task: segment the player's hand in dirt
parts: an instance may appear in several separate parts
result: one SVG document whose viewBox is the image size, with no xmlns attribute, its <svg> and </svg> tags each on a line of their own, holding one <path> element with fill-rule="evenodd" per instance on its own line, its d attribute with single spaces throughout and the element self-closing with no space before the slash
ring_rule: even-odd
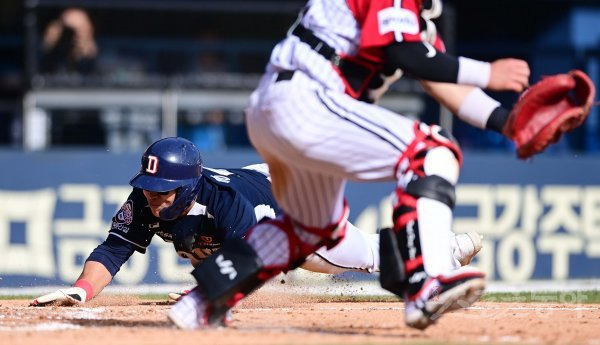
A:
<svg viewBox="0 0 600 345">
<path fill-rule="evenodd" d="M 523 60 L 510 58 L 503 59 L 499 59 L 491 63 L 490 79 L 487 88 L 488 89 L 496 91 L 513 91 L 519 93 L 529 86 L 530 69 L 527 62 Z"/>
<path fill-rule="evenodd" d="M 51 304 L 56 305 L 67 306 L 84 303 L 86 300 L 86 292 L 83 288 L 77 287 L 69 287 L 71 288 L 62 289 L 52 292 L 36 298 L 30 302 L 30 306 L 45 306 Z"/>
<path fill-rule="evenodd" d="M 169 292 L 168 294 L 169 302 L 175 302 L 179 301 L 182 297 L 188 294 L 191 290 L 189 290 L 185 289 L 187 290 L 183 290 L 176 292 Z"/>
</svg>

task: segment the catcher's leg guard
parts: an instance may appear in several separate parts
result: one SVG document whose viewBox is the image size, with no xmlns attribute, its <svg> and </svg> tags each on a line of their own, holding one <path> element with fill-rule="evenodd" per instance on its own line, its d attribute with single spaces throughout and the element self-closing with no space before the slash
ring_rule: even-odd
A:
<svg viewBox="0 0 600 345">
<path fill-rule="evenodd" d="M 404 293 L 405 287 L 406 274 L 404 266 L 404 260 L 398 246 L 398 243 L 395 231 L 389 228 L 385 228 L 380 231 L 380 283 L 383 288 L 395 294 L 400 296 Z"/>
<path fill-rule="evenodd" d="M 270 219 L 258 224 L 249 231 L 245 240 L 228 240 L 221 249 L 208 258 L 192 272 L 199 285 L 180 300 L 172 309 L 169 315 L 170 319 L 180 328 L 193 329 L 219 325 L 229 309 L 246 296 L 261 286 L 266 281 L 281 272 L 298 267 L 308 255 L 325 245 L 333 245 L 337 242 L 331 239 L 334 235 L 337 241 L 342 238 L 346 228 L 347 206 L 339 222 L 324 228 L 317 229 L 304 226 L 294 222 L 290 218 L 285 216 L 275 219 Z"/>
<path fill-rule="evenodd" d="M 396 274 L 396 280 L 381 279 L 387 289 L 397 294 L 403 290 L 406 303 L 405 321 L 408 326 L 423 329 L 433 323 L 444 313 L 455 309 L 467 307 L 480 298 L 484 288 L 483 273 L 475 269 L 466 267 L 453 270 L 453 258 L 450 239 L 452 215 L 455 199 L 454 186 L 458 179 L 458 174 L 461 158 L 459 148 L 449 140 L 441 137 L 439 132 L 425 128 L 422 132 L 416 132 L 416 138 L 400 159 L 398 168 L 399 182 L 395 195 L 394 210 L 394 226 L 395 238 L 388 232 L 386 240 L 392 242 L 396 240 L 397 247 L 389 246 L 392 250 L 399 250 L 393 254 L 401 257 L 403 262 L 396 263 L 403 266 L 405 281 L 400 281 L 401 276 Z M 389 271 L 392 278 L 395 272 L 387 267 L 385 272 L 382 258 L 382 276 Z M 396 268 L 396 273 L 402 269 Z"/>
<path fill-rule="evenodd" d="M 451 213 L 455 200 L 454 186 L 457 181 L 459 168 L 462 158 L 460 150 L 454 142 L 443 135 L 440 128 L 436 126 L 429 127 L 423 125 L 415 128 L 415 139 L 400 158 L 397 169 L 398 185 L 394 195 L 394 230 L 383 230 L 380 234 L 381 271 L 380 280 L 383 288 L 401 296 L 409 285 L 419 286 L 426 277 L 423 253 L 421 222 L 425 222 L 431 270 L 434 275 L 452 268 L 452 260 L 448 236 L 442 231 L 450 232 Z M 431 229 L 440 227 L 439 233 L 432 236 Z M 435 253 L 438 249 L 442 252 Z"/>
</svg>

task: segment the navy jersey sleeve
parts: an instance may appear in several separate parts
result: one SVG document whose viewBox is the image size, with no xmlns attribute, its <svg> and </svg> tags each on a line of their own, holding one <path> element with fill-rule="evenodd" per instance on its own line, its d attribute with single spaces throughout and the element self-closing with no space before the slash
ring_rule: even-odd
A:
<svg viewBox="0 0 600 345">
<path fill-rule="evenodd" d="M 203 171 L 203 189 L 198 198 L 198 202 L 207 206 L 207 211 L 210 217 L 214 217 L 214 227 L 224 232 L 224 238 L 243 238 L 247 232 L 260 218 L 267 217 L 274 218 L 279 210 L 271 191 L 268 171 L 266 165 L 260 164 L 240 169 L 218 169 L 205 167 Z"/>
<path fill-rule="evenodd" d="M 225 239 L 238 238 L 244 237 L 249 228 L 256 224 L 257 222 L 253 204 L 249 200 L 239 193 L 233 193 L 229 202 L 223 202 L 216 205 L 215 212 L 215 223 L 217 227 L 225 230 Z"/>
<path fill-rule="evenodd" d="M 136 249 L 135 245 L 118 237 L 109 235 L 107 239 L 92 252 L 86 261 L 93 261 L 98 262 L 105 266 L 112 276 L 116 275 L 122 265 L 129 259 Z"/>
<path fill-rule="evenodd" d="M 111 228 L 109 232 L 109 237 L 113 236 L 131 244 L 135 250 L 141 253 L 145 253 L 147 248 L 155 232 L 150 231 L 148 224 L 158 221 L 152 214 L 142 191 L 134 188 L 127 200 L 112 219 Z"/>
</svg>

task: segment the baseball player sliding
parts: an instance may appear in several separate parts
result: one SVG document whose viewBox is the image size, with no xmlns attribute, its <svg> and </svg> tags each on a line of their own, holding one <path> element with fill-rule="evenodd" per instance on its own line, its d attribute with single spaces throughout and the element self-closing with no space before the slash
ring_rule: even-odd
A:
<svg viewBox="0 0 600 345">
<path fill-rule="evenodd" d="M 506 111 L 479 89 L 523 91 L 528 85 L 529 68 L 526 62 L 514 59 L 503 59 L 488 63 L 446 54 L 432 20 L 441 13 L 441 2 L 434 0 L 310 0 L 286 38 L 273 49 L 264 77 L 251 97 L 246 114 L 249 136 L 254 146 L 269 166 L 273 192 L 284 213 L 276 218 L 258 223 L 249 230 L 243 240 L 231 240 L 191 272 L 199 285 L 171 308 L 169 318 L 180 328 L 197 329 L 220 324 L 229 309 L 276 274 L 296 268 L 312 253 L 323 246 L 335 248 L 349 232 L 348 207 L 344 200 L 345 181 L 397 181 L 394 196 L 393 229 L 380 231 L 380 281 L 383 287 L 405 299 L 405 324 L 420 329 L 428 327 L 446 312 L 469 306 L 479 299 L 484 289 L 484 273 L 469 267 L 454 268 L 451 227 L 456 185 L 462 160 L 461 148 L 439 127 L 414 121 L 373 104 L 389 85 L 404 72 L 422 80 L 433 95 L 464 119 L 480 127 L 499 131 L 516 141 L 519 157 L 524 158 L 542 150 L 562 134 L 580 124 L 586 116 L 592 89 L 577 72 L 561 78 L 561 88 L 553 89 L 551 83 L 531 88 L 512 111 Z M 563 99 L 558 111 L 538 110 L 543 99 L 547 104 Z M 222 274 L 223 267 L 235 268 L 235 274 Z"/>
<path fill-rule="evenodd" d="M 242 238 L 250 228 L 263 218 L 274 218 L 281 212 L 271 192 L 270 176 L 266 164 L 258 164 L 239 169 L 213 169 L 202 166 L 201 154 L 193 143 L 183 138 L 166 138 L 153 143 L 143 154 L 140 172 L 129 182 L 134 188 L 127 200 L 113 218 L 108 238 L 91 253 L 86 261 L 83 271 L 73 287 L 63 289 L 38 297 L 30 303 L 35 306 L 41 306 L 56 302 L 63 304 L 81 303 L 89 300 L 101 292 L 135 251 L 144 253 L 154 235 L 172 243 L 180 256 L 188 258 L 195 267 L 229 240 Z M 349 223 L 346 237 L 339 245 L 331 249 L 322 248 L 308 258 L 301 267 L 314 272 L 337 274 L 352 270 L 368 272 L 379 271 L 379 239 L 377 235 L 364 233 Z M 481 241 L 476 233 L 460 234 L 452 238 L 454 261 L 457 268 L 468 263 L 481 248 Z M 170 293 L 170 297 L 175 300 L 181 297 L 181 293 Z"/>
</svg>

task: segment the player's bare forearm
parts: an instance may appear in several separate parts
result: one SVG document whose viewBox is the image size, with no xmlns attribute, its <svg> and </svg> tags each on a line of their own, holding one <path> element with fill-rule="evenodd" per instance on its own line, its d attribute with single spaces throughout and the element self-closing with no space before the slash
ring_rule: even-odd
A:
<svg viewBox="0 0 600 345">
<path fill-rule="evenodd" d="M 450 110 L 452 113 L 457 114 L 461 105 L 462 105 L 468 94 L 474 90 L 474 86 L 454 84 L 452 83 L 445 83 L 420 80 L 421 84 L 427 93 L 437 101 Z"/>
<path fill-rule="evenodd" d="M 79 280 L 83 279 L 87 281 L 92 285 L 93 289 L 93 297 L 99 294 L 112 280 L 112 276 L 106 267 L 102 264 L 98 262 L 94 261 L 86 261 L 83 270 L 78 279 Z"/>
<path fill-rule="evenodd" d="M 422 80 L 421 83 L 425 90 L 437 101 L 447 108 L 454 114 L 463 121 L 477 128 L 495 131 L 501 133 L 507 117 L 508 111 L 501 107 L 500 103 L 486 94 L 479 88 L 471 86 L 448 83 L 433 82 Z"/>
</svg>

